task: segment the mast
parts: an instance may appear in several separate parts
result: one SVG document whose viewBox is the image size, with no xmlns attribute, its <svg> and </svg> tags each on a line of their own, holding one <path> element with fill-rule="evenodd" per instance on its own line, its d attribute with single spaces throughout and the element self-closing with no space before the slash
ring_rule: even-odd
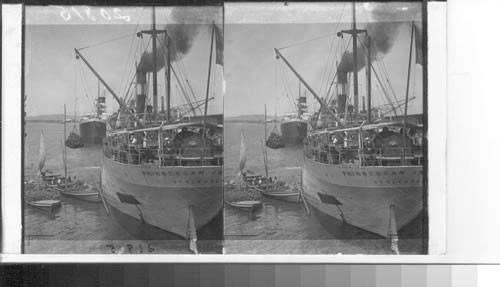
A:
<svg viewBox="0 0 500 287">
<path fill-rule="evenodd" d="M 268 173 L 267 156 L 267 145 L 266 145 L 262 148 L 264 148 L 264 154 L 265 168 L 266 178 L 268 178 Z M 264 141 L 266 140 L 267 136 L 267 108 L 265 104 L 265 118 L 264 122 L 265 126 L 265 134 Z"/>
<path fill-rule="evenodd" d="M 298 78 L 311 93 L 320 104 L 322 108 L 323 108 L 328 111 L 331 116 L 338 122 L 339 126 L 343 127 L 343 125 L 336 116 L 327 106 L 323 101 L 316 93 L 300 75 L 291 65 L 284 56 L 280 53 L 278 49 L 274 48 L 276 49 L 274 49 L 277 55 L 278 60 L 279 59 L 281 58 L 284 62 L 290 69 Z"/>
<path fill-rule="evenodd" d="M 297 102 L 296 108 L 297 106 L 297 111 L 299 118 L 301 115 L 300 106 L 301 90 L 301 83 L 299 80 L 299 90 Z"/>
<path fill-rule="evenodd" d="M 89 63 L 77 49 L 74 49 L 75 52 L 78 60 L 80 57 L 93 73 L 105 87 L 111 94 L 119 104 L 121 109 L 125 110 L 138 125 L 141 126 L 139 122 L 135 116 L 126 106 L 111 88 L 97 72 Z"/>
<path fill-rule="evenodd" d="M 99 101 L 100 93 L 100 82 L 98 79 L 98 92 L 97 96 L 96 111 L 98 118 L 100 115 Z"/>
<path fill-rule="evenodd" d="M 409 61 L 408 68 L 407 85 L 406 89 L 405 106 L 403 121 L 403 131 L 402 135 L 403 143 L 403 158 L 402 160 L 404 165 L 406 162 L 406 142 L 405 138 L 406 132 L 407 116 L 408 104 L 409 90 L 411 71 L 411 66 L 412 54 L 413 46 L 414 22 L 412 22 L 412 26 L 410 40 Z"/>
<path fill-rule="evenodd" d="M 355 2 L 353 2 L 352 5 L 352 17 L 353 21 L 352 25 L 353 35 L 353 74 L 354 88 L 353 92 L 354 100 L 354 117 L 357 122 L 359 111 L 358 87 L 358 73 L 357 69 L 358 65 L 357 60 L 357 40 L 356 19 Z"/>
<path fill-rule="evenodd" d="M 366 51 L 367 58 L 366 62 L 367 62 L 366 68 L 367 90 L 367 119 L 369 124 L 371 121 L 371 37 L 367 35 L 367 53 Z"/>
<path fill-rule="evenodd" d="M 67 172 L 66 157 L 67 153 L 66 152 L 66 146 L 64 143 L 63 152 L 63 161 L 64 165 L 65 179 L 67 179 Z M 66 106 L 64 103 L 64 139 L 66 139 Z"/>
<path fill-rule="evenodd" d="M 213 53 L 214 40 L 215 26 L 215 22 L 213 22 L 212 32 L 211 35 L 211 39 L 210 54 L 209 61 L 208 74 L 207 85 L 205 103 L 204 111 L 203 128 L 203 132 L 205 135 L 206 131 L 206 125 L 208 109 L 210 81 L 211 72 L 211 68 Z M 205 150 L 206 146 L 205 136 L 203 134 L 202 138 L 203 142 L 203 147 Z"/>
<path fill-rule="evenodd" d="M 170 105 L 171 93 L 171 66 L 170 68 L 171 56 L 170 50 L 171 44 L 171 40 L 169 36 L 167 34 L 166 39 L 167 44 L 166 42 L 167 49 L 166 53 L 164 53 L 165 72 L 166 88 L 166 99 L 167 116 L 166 118 L 168 123 L 170 120 L 170 109 L 171 103 Z M 163 100 L 162 103 L 163 105 Z"/>
<path fill-rule="evenodd" d="M 158 111 L 158 102 L 157 71 L 157 62 L 156 64 L 157 58 L 157 49 L 156 45 L 157 39 L 156 34 L 153 34 L 152 37 L 153 69 L 153 118 L 156 122 L 156 119 Z M 156 31 L 156 21 L 155 12 L 155 8 L 153 5 L 152 24 L 152 31 Z"/>
<path fill-rule="evenodd" d="M 358 61 L 357 61 L 358 49 L 357 38 L 358 34 L 366 33 L 366 29 L 357 29 L 356 24 L 356 17 L 355 2 L 353 2 L 352 7 L 353 12 L 352 13 L 352 21 L 353 21 L 351 30 L 343 30 L 337 34 L 340 38 L 344 34 L 351 34 L 353 41 L 353 54 L 352 52 L 353 60 L 353 77 L 354 87 L 353 91 L 354 107 L 354 117 L 357 122 L 359 111 L 359 104 L 358 81 Z"/>
<path fill-rule="evenodd" d="M 152 48 L 153 68 L 153 72 L 152 70 L 153 76 L 153 119 L 156 120 L 158 111 L 158 101 L 157 78 L 157 49 L 156 45 L 157 41 L 157 35 L 167 32 L 164 30 L 156 30 L 156 25 L 155 8 L 153 5 L 152 22 L 152 30 L 146 30 L 139 32 L 151 35 L 152 39 Z"/>
</svg>

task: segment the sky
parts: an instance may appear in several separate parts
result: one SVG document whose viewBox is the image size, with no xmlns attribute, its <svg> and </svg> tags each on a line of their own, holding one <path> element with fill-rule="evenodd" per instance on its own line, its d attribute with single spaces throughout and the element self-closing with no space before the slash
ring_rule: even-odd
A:
<svg viewBox="0 0 500 287">
<path fill-rule="evenodd" d="M 239 7 L 225 9 L 225 61 L 224 74 L 226 82 L 226 92 L 224 98 L 224 114 L 228 117 L 249 114 L 263 114 L 265 104 L 269 114 L 281 114 L 294 111 L 292 102 L 298 97 L 299 81 L 282 61 L 276 59 L 274 48 L 289 47 L 280 51 L 297 71 L 321 97 L 325 94 L 327 84 L 332 80 L 324 76 L 334 61 L 333 55 L 338 45 L 339 38 L 335 35 L 339 30 L 351 28 L 351 4 L 339 3 L 326 6 L 317 6 L 304 4 L 287 6 L 280 5 L 256 7 Z M 405 99 L 411 27 L 409 20 L 418 20 L 419 6 L 408 7 L 397 6 L 392 15 L 386 14 L 375 19 L 372 15 L 372 10 L 379 7 L 357 5 L 358 29 L 363 29 L 367 22 L 382 20 L 404 22 L 394 34 L 395 42 L 391 49 L 379 62 L 383 63 L 398 99 Z M 416 97 L 409 104 L 409 114 L 422 112 L 422 66 L 412 65 L 412 78 L 409 98 Z M 375 85 L 374 75 L 372 73 L 373 105 L 382 104 L 382 95 Z M 366 95 L 365 76 L 365 69 L 358 72 L 360 85 L 359 91 L 360 97 Z M 307 101 L 311 108 L 317 108 L 319 105 L 309 92 Z M 337 52 L 336 56 L 339 62 L 341 53 Z M 258 16 L 244 18 L 249 14 Z M 347 37 L 344 42 L 347 47 Z M 377 69 L 378 63 L 374 63 Z"/>
<path fill-rule="evenodd" d="M 129 16 L 130 21 L 105 21 L 100 18 L 99 10 L 92 12 L 97 21 L 83 21 L 69 8 L 65 9 L 73 16 L 68 22 L 60 18 L 66 14 L 59 15 L 61 10 L 51 6 L 41 7 L 27 7 L 25 38 L 25 92 L 27 96 L 27 115 L 58 114 L 63 113 L 63 105 L 67 105 L 67 113 L 71 115 L 75 113 L 80 114 L 92 112 L 91 102 L 97 97 L 98 81 L 83 62 L 75 58 L 74 48 L 94 46 L 80 51 L 94 68 L 120 97 L 124 96 L 135 70 L 135 63 L 140 61 L 140 57 L 149 40 L 149 36 L 145 34 L 142 40 L 135 35 L 137 31 L 150 28 L 151 10 L 139 8 L 128 8 L 120 13 Z M 172 24 L 181 22 L 179 18 L 190 24 L 200 24 L 191 49 L 181 60 L 198 101 L 204 99 L 206 94 L 210 49 L 210 21 L 222 22 L 222 9 L 213 7 L 209 9 L 183 8 L 181 12 L 182 16 L 175 16 L 171 9 L 156 9 L 158 29 L 164 27 L 165 23 Z M 209 103 L 209 113 L 222 113 L 222 68 L 213 61 L 212 80 L 210 96 L 216 98 Z M 172 74 L 173 105 L 182 104 L 175 79 Z M 165 94 L 164 71 L 162 68 L 158 73 L 159 85 L 158 89 L 160 97 Z M 118 105 L 108 91 L 106 98 L 109 113 L 115 111 Z M 76 7 L 77 11 L 85 17 L 84 8 Z M 101 84 L 101 91 L 105 88 Z M 113 11 L 110 7 L 106 10 Z M 93 46 L 108 41 L 110 42 Z"/>
<path fill-rule="evenodd" d="M 247 4 L 229 3 L 224 6 L 224 20 L 221 7 L 199 8 L 157 8 L 157 22 L 159 27 L 174 23 L 205 24 L 198 31 L 190 51 L 181 61 L 198 100 L 204 99 L 206 91 L 210 41 L 209 22 L 224 23 L 224 69 L 217 64 L 212 71 L 212 86 L 210 96 L 216 97 L 209 105 L 209 113 L 223 113 L 227 116 L 262 114 L 266 104 L 269 114 L 281 114 L 293 111 L 293 101 L 297 98 L 299 82 L 282 61 L 275 58 L 274 48 L 291 47 L 280 50 L 293 66 L 320 96 L 325 95 L 327 83 L 331 82 L 328 72 L 335 62 L 340 60 L 341 51 L 336 33 L 342 29 L 348 29 L 351 24 L 351 3 L 289 3 L 285 5 L 278 3 L 253 3 Z M 90 10 L 98 21 L 90 21 L 86 18 L 83 7 L 62 8 L 50 6 L 38 7 L 27 7 L 25 37 L 25 91 L 27 95 L 27 115 L 61 114 L 65 103 L 69 114 L 80 114 L 92 111 L 91 102 L 97 96 L 97 80 L 81 60 L 75 60 L 74 48 L 93 46 L 80 51 L 84 56 L 120 97 L 124 95 L 143 49 L 148 43 L 148 35 L 142 40 L 135 35 L 138 30 L 150 28 L 151 10 L 139 8 L 122 8 L 119 14 L 129 16 L 129 22 L 118 19 L 105 21 L 99 17 L 99 10 Z M 383 21 L 403 23 L 397 31 L 393 31 L 395 42 L 390 51 L 374 64 L 376 68 L 383 63 L 390 82 L 398 99 L 405 99 L 410 33 L 409 21 L 421 20 L 420 5 L 378 3 L 356 5 L 358 26 L 361 30 L 368 23 Z M 409 114 L 422 112 L 422 66 L 413 64 L 410 92 Z M 382 95 L 372 75 L 374 105 L 383 104 Z M 174 78 L 172 78 L 173 105 L 182 104 Z M 365 95 L 365 69 L 359 70 L 360 97 Z M 159 84 L 159 96 L 164 95 L 164 74 L 163 69 L 158 72 Z M 108 111 L 112 112 L 118 105 L 107 92 Z M 311 110 L 319 106 L 316 100 L 308 93 L 308 103 Z M 80 12 L 84 20 L 78 18 L 73 9 Z M 68 21 L 61 16 L 73 15 Z M 114 8 L 104 8 L 111 14 Z M 225 94 L 222 93 L 225 79 Z"/>
</svg>

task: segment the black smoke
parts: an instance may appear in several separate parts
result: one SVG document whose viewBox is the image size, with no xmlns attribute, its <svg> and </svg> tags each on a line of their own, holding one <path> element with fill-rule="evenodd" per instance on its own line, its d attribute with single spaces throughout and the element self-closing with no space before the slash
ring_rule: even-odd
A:
<svg viewBox="0 0 500 287">
<path fill-rule="evenodd" d="M 373 22 L 369 23 L 364 27 L 371 38 L 371 61 L 375 61 L 382 58 L 390 52 L 400 32 L 402 27 L 409 27 L 411 23 L 408 19 L 421 19 L 421 6 L 416 4 L 390 3 L 380 3 L 376 4 L 371 4 L 375 7 L 371 10 L 371 14 Z M 365 34 L 361 34 L 358 38 L 357 59 L 357 69 L 358 71 L 364 67 L 366 62 L 365 50 L 367 46 Z M 338 69 L 339 71 L 350 72 L 354 71 L 353 56 L 353 51 L 346 51 L 342 56 Z M 404 5 L 406 8 L 402 9 Z"/>
</svg>

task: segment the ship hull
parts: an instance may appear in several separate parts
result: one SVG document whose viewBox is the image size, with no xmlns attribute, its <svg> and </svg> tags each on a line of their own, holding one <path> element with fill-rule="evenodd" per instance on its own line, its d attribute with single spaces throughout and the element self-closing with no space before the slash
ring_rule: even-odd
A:
<svg viewBox="0 0 500 287">
<path fill-rule="evenodd" d="M 190 167 L 186 166 L 176 167 L 160 167 L 141 165 L 131 165 L 119 163 L 104 157 L 102 173 L 102 189 L 106 203 L 121 212 L 145 223 L 185 238 L 187 237 L 190 207 L 193 209 L 195 226 L 198 231 L 218 215 L 222 209 L 223 204 L 222 193 L 222 168 L 217 166 L 200 167 L 196 166 Z"/>
<path fill-rule="evenodd" d="M 289 120 L 285 120 L 280 124 L 281 134 L 284 140 L 287 145 L 299 145 L 303 143 L 303 141 L 307 134 L 307 121 L 300 119 L 293 119 Z"/>
<path fill-rule="evenodd" d="M 86 120 L 82 120 L 79 125 L 80 135 L 83 140 L 85 144 L 100 144 L 106 135 L 106 122 L 101 119 L 90 119 Z"/>
<path fill-rule="evenodd" d="M 304 163 L 303 180 L 304 196 L 309 205 L 317 211 L 351 225 L 387 238 L 389 232 L 390 208 L 393 205 L 397 229 L 399 230 L 407 225 L 421 213 L 423 204 L 422 166 L 385 166 L 363 167 L 334 165 L 322 164 L 306 158 Z M 323 218 L 323 224 L 328 224 Z"/>
</svg>

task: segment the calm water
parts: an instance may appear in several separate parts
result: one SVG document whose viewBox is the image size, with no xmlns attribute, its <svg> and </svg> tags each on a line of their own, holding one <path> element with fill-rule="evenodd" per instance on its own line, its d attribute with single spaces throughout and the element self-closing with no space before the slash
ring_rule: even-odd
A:
<svg viewBox="0 0 500 287">
<path fill-rule="evenodd" d="M 224 253 L 234 253 L 331 254 L 370 254 L 391 253 L 389 242 L 351 228 L 347 228 L 338 222 L 330 221 L 328 229 L 321 225 L 317 213 L 308 214 L 303 204 L 289 203 L 263 198 L 263 208 L 252 215 L 229 207 L 224 210 Z M 101 203 L 91 203 L 60 197 L 63 207 L 50 215 L 43 211 L 24 206 L 24 215 L 25 253 L 135 253 L 189 253 L 186 241 L 176 238 L 170 234 L 151 228 L 145 232 L 123 215 L 114 213 L 108 216 Z M 264 137 L 264 124 L 245 124 L 225 123 L 225 180 L 237 179 L 239 167 L 240 134 L 243 129 L 247 151 L 247 161 L 246 168 L 256 174 L 265 174 L 261 144 Z M 64 174 L 62 161 L 61 142 L 63 138 L 63 124 L 28 123 L 26 127 L 25 150 L 25 175 L 28 180 L 37 174 L 40 133 L 43 128 L 47 155 L 46 168 L 55 173 Z M 269 170 L 271 175 L 290 183 L 300 183 L 300 177 L 303 154 L 300 145 L 276 150 L 268 149 Z M 99 171 L 102 154 L 99 145 L 75 150 L 67 149 L 68 161 L 68 173 L 81 179 L 88 183 L 99 180 Z M 400 251 L 404 253 L 419 253 L 421 241 L 400 239 Z M 217 241 L 199 240 L 198 247 L 201 253 L 214 253 L 221 249 L 221 243 Z M 67 124 L 67 134 L 73 129 L 73 124 Z M 272 132 L 275 124 L 269 124 L 268 135 Z M 202 230 L 199 234 L 199 239 L 206 232 Z M 358 240 L 351 238 L 364 238 Z"/>
<path fill-rule="evenodd" d="M 224 212 L 225 236 L 224 249 L 226 253 L 296 253 L 307 254 L 316 253 L 320 254 L 357 253 L 371 254 L 390 253 L 390 243 L 386 240 L 352 227 L 347 227 L 330 219 L 328 228 L 323 227 L 318 219 L 321 215 L 313 213 L 308 214 L 303 204 L 290 203 L 264 198 L 262 209 L 251 215 L 239 210 L 227 207 Z M 263 160 L 262 141 L 264 137 L 264 124 L 247 124 L 225 123 L 225 181 L 236 180 L 239 169 L 240 135 L 244 133 L 247 156 L 246 168 L 256 174 L 265 174 Z M 303 161 L 302 146 L 290 146 L 279 150 L 268 149 L 268 163 L 270 175 L 289 183 L 300 183 L 301 168 Z M 408 253 L 419 253 L 421 240 L 400 240 L 400 251 Z M 272 132 L 275 124 L 268 124 L 268 135 Z"/>
<path fill-rule="evenodd" d="M 25 205 L 24 216 L 25 253 L 110 253 L 114 252 L 121 253 L 189 253 L 186 242 L 168 233 L 154 228 L 140 229 L 135 221 L 122 214 L 114 212 L 109 216 L 101 203 L 93 203 L 76 200 L 64 197 L 60 197 L 63 207 L 51 214 Z M 38 173 L 38 162 L 40 139 L 40 134 L 43 129 L 47 157 L 45 168 L 57 174 L 64 174 L 61 141 L 64 137 L 63 124 L 41 123 L 27 123 L 25 131 L 27 135 L 25 139 L 25 176 L 26 180 L 33 178 Z M 67 160 L 68 174 L 84 181 L 88 184 L 93 184 L 94 178 L 98 182 L 102 154 L 100 146 L 87 146 L 80 149 L 67 149 Z M 198 240 L 199 251 L 203 253 L 213 253 L 221 249 L 220 242 Z M 67 135 L 73 128 L 73 124 L 67 124 Z M 203 236 L 203 231 L 198 236 Z"/>
</svg>

